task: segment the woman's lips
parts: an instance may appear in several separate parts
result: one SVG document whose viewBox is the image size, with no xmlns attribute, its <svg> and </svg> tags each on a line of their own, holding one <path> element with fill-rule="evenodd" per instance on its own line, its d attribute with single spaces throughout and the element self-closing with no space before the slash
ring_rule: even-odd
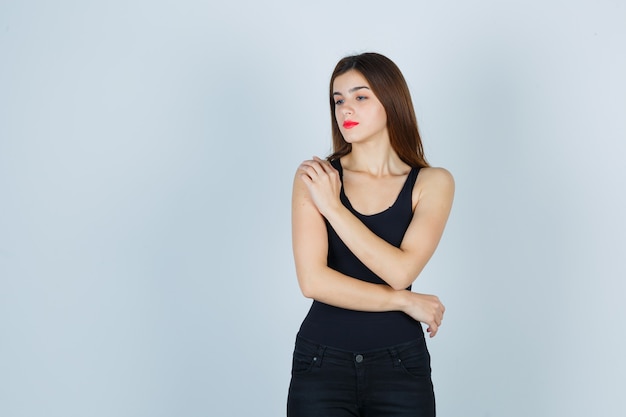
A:
<svg viewBox="0 0 626 417">
<path fill-rule="evenodd" d="M 343 127 L 347 129 L 350 129 L 358 125 L 359 123 L 354 121 L 348 120 L 347 120 L 343 122 Z"/>
</svg>

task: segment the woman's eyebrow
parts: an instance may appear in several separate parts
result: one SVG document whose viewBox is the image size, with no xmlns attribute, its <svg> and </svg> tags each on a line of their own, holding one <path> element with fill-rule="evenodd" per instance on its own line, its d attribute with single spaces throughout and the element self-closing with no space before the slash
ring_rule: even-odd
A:
<svg viewBox="0 0 626 417">
<path fill-rule="evenodd" d="M 360 89 L 368 89 L 369 91 L 369 87 L 365 86 L 357 86 L 348 90 L 349 93 L 352 93 Z M 333 96 L 337 95 L 341 95 L 343 94 L 339 92 L 335 92 L 334 91 Z"/>
</svg>

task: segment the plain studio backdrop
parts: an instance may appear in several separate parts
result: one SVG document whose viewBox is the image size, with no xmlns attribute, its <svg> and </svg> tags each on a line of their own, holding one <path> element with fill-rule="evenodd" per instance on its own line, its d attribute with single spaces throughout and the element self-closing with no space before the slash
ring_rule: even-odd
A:
<svg viewBox="0 0 626 417">
<path fill-rule="evenodd" d="M 347 54 L 376 50 L 397 62 L 410 85 L 429 162 L 451 170 L 458 183 L 454 209 L 438 251 L 417 281 L 413 290 L 440 295 L 447 309 L 443 328 L 429 343 L 439 415 L 477 417 L 624 416 L 625 362 L 626 220 L 624 157 L 626 150 L 626 4 L 622 1 L 312 1 L 177 1 L 1 1 L 0 6 L 0 415 L 4 417 L 284 416 L 294 337 L 310 303 L 297 288 L 290 243 L 290 197 L 293 174 L 301 160 L 331 151 L 327 83 L 336 61 Z"/>
</svg>

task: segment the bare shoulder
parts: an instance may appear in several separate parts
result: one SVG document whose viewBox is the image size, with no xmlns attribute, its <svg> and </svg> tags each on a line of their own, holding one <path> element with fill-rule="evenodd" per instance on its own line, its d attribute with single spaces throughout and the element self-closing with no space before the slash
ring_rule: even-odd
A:
<svg viewBox="0 0 626 417">
<path fill-rule="evenodd" d="M 294 203 L 298 202 L 300 204 L 312 204 L 309 193 L 307 189 L 306 185 L 302 178 L 304 173 L 302 169 L 302 165 L 303 164 L 299 165 L 294 174 L 292 193 L 292 202 Z"/>
<path fill-rule="evenodd" d="M 422 206 L 428 202 L 431 202 L 437 205 L 442 204 L 447 207 L 451 206 L 455 190 L 455 184 L 453 176 L 447 169 L 438 167 L 427 167 L 421 169 L 414 187 L 412 197 L 414 210 L 417 207 L 418 203 Z"/>
<path fill-rule="evenodd" d="M 416 182 L 416 187 L 419 182 L 420 187 L 432 187 L 448 189 L 454 189 L 455 182 L 452 174 L 447 169 L 439 167 L 427 167 L 421 169 Z"/>
<path fill-rule="evenodd" d="M 302 174 L 301 167 L 301 165 L 299 165 L 295 171 L 294 174 L 294 182 L 298 182 L 299 179 Z"/>
</svg>

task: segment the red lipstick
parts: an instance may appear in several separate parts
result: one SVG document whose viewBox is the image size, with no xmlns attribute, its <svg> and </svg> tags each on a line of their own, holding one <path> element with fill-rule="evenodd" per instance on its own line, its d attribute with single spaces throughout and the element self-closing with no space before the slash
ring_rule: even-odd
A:
<svg viewBox="0 0 626 417">
<path fill-rule="evenodd" d="M 353 121 L 349 120 L 345 120 L 343 123 L 343 127 L 347 129 L 350 129 L 358 125 L 360 123 Z"/>
</svg>

